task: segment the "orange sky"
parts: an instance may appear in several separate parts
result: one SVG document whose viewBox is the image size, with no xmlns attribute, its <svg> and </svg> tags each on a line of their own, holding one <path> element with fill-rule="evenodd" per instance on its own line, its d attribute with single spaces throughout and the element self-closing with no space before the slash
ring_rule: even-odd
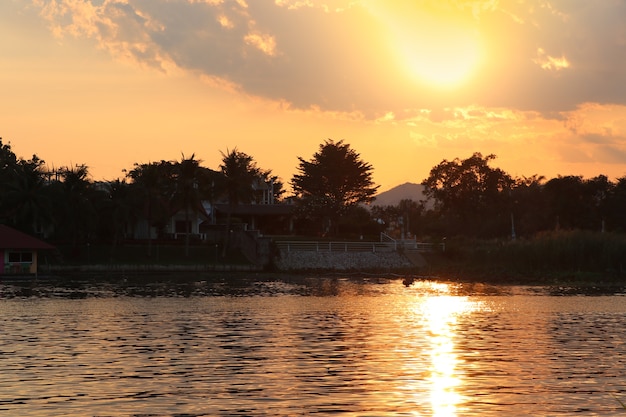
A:
<svg viewBox="0 0 626 417">
<path fill-rule="evenodd" d="M 346 141 L 374 168 L 374 181 L 384 190 L 408 181 L 421 182 L 442 159 L 467 158 L 474 152 L 498 155 L 492 164 L 515 176 L 607 175 L 612 179 L 626 175 L 626 3 L 615 0 L 596 2 L 568 0 L 557 1 L 311 0 L 12 0 L 0 2 L 0 135 L 18 155 L 27 158 L 35 153 L 52 165 L 87 164 L 94 180 L 117 178 L 135 164 L 164 159 L 173 160 L 194 154 L 207 166 L 217 170 L 222 152 L 236 147 L 254 158 L 262 169 L 270 169 L 288 183 L 295 171 L 300 156 L 308 160 L 326 138 Z"/>
</svg>

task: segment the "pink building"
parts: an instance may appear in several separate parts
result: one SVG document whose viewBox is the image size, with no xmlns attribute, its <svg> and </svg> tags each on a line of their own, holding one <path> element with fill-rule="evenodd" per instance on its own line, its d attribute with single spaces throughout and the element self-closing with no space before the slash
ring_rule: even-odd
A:
<svg viewBox="0 0 626 417">
<path fill-rule="evenodd" d="M 37 274 L 38 268 L 37 263 L 39 251 L 54 249 L 54 247 L 36 238 L 4 225 L 0 225 L 0 275 L 15 274 Z"/>
</svg>

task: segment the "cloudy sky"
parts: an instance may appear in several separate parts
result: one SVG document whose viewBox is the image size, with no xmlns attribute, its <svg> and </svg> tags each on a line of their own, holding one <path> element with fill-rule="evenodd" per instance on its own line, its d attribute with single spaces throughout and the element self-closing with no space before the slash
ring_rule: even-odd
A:
<svg viewBox="0 0 626 417">
<path fill-rule="evenodd" d="M 11 144 L 15 153 L 28 159 L 34 152 L 50 165 L 87 164 L 94 180 L 118 178 L 135 163 L 176 159 L 193 154 L 206 166 L 217 170 L 223 152 L 237 147 L 288 183 L 301 157 L 309 160 L 326 138 L 346 141 L 374 167 L 374 180 L 384 190 L 405 182 L 421 182 L 442 159 L 468 158 L 474 151 L 498 156 L 492 164 L 515 176 L 606 175 L 613 180 L 626 174 L 626 0 L 408 0 L 1 0 L 0 9 L 0 137 Z"/>
</svg>

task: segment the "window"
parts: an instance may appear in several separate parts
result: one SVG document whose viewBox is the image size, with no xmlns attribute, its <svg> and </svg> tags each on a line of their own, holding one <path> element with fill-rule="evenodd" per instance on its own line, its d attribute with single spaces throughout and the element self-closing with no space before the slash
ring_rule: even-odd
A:
<svg viewBox="0 0 626 417">
<path fill-rule="evenodd" d="M 32 252 L 28 251 L 30 252 L 9 252 L 8 255 L 8 262 L 11 263 L 32 263 L 33 259 Z"/>
<path fill-rule="evenodd" d="M 176 221 L 175 224 L 175 232 L 185 234 L 191 231 L 191 222 L 183 221 Z"/>
</svg>

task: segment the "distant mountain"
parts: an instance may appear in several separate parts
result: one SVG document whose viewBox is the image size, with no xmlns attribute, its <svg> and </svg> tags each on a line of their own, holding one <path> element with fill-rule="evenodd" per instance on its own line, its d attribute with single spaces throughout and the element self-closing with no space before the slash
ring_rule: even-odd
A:
<svg viewBox="0 0 626 417">
<path fill-rule="evenodd" d="M 401 200 L 406 199 L 410 199 L 418 203 L 426 198 L 423 193 L 424 189 L 424 185 L 413 183 L 408 183 L 400 185 L 378 194 L 372 204 L 373 205 L 385 206 L 389 205 L 393 206 L 398 205 Z"/>
</svg>

